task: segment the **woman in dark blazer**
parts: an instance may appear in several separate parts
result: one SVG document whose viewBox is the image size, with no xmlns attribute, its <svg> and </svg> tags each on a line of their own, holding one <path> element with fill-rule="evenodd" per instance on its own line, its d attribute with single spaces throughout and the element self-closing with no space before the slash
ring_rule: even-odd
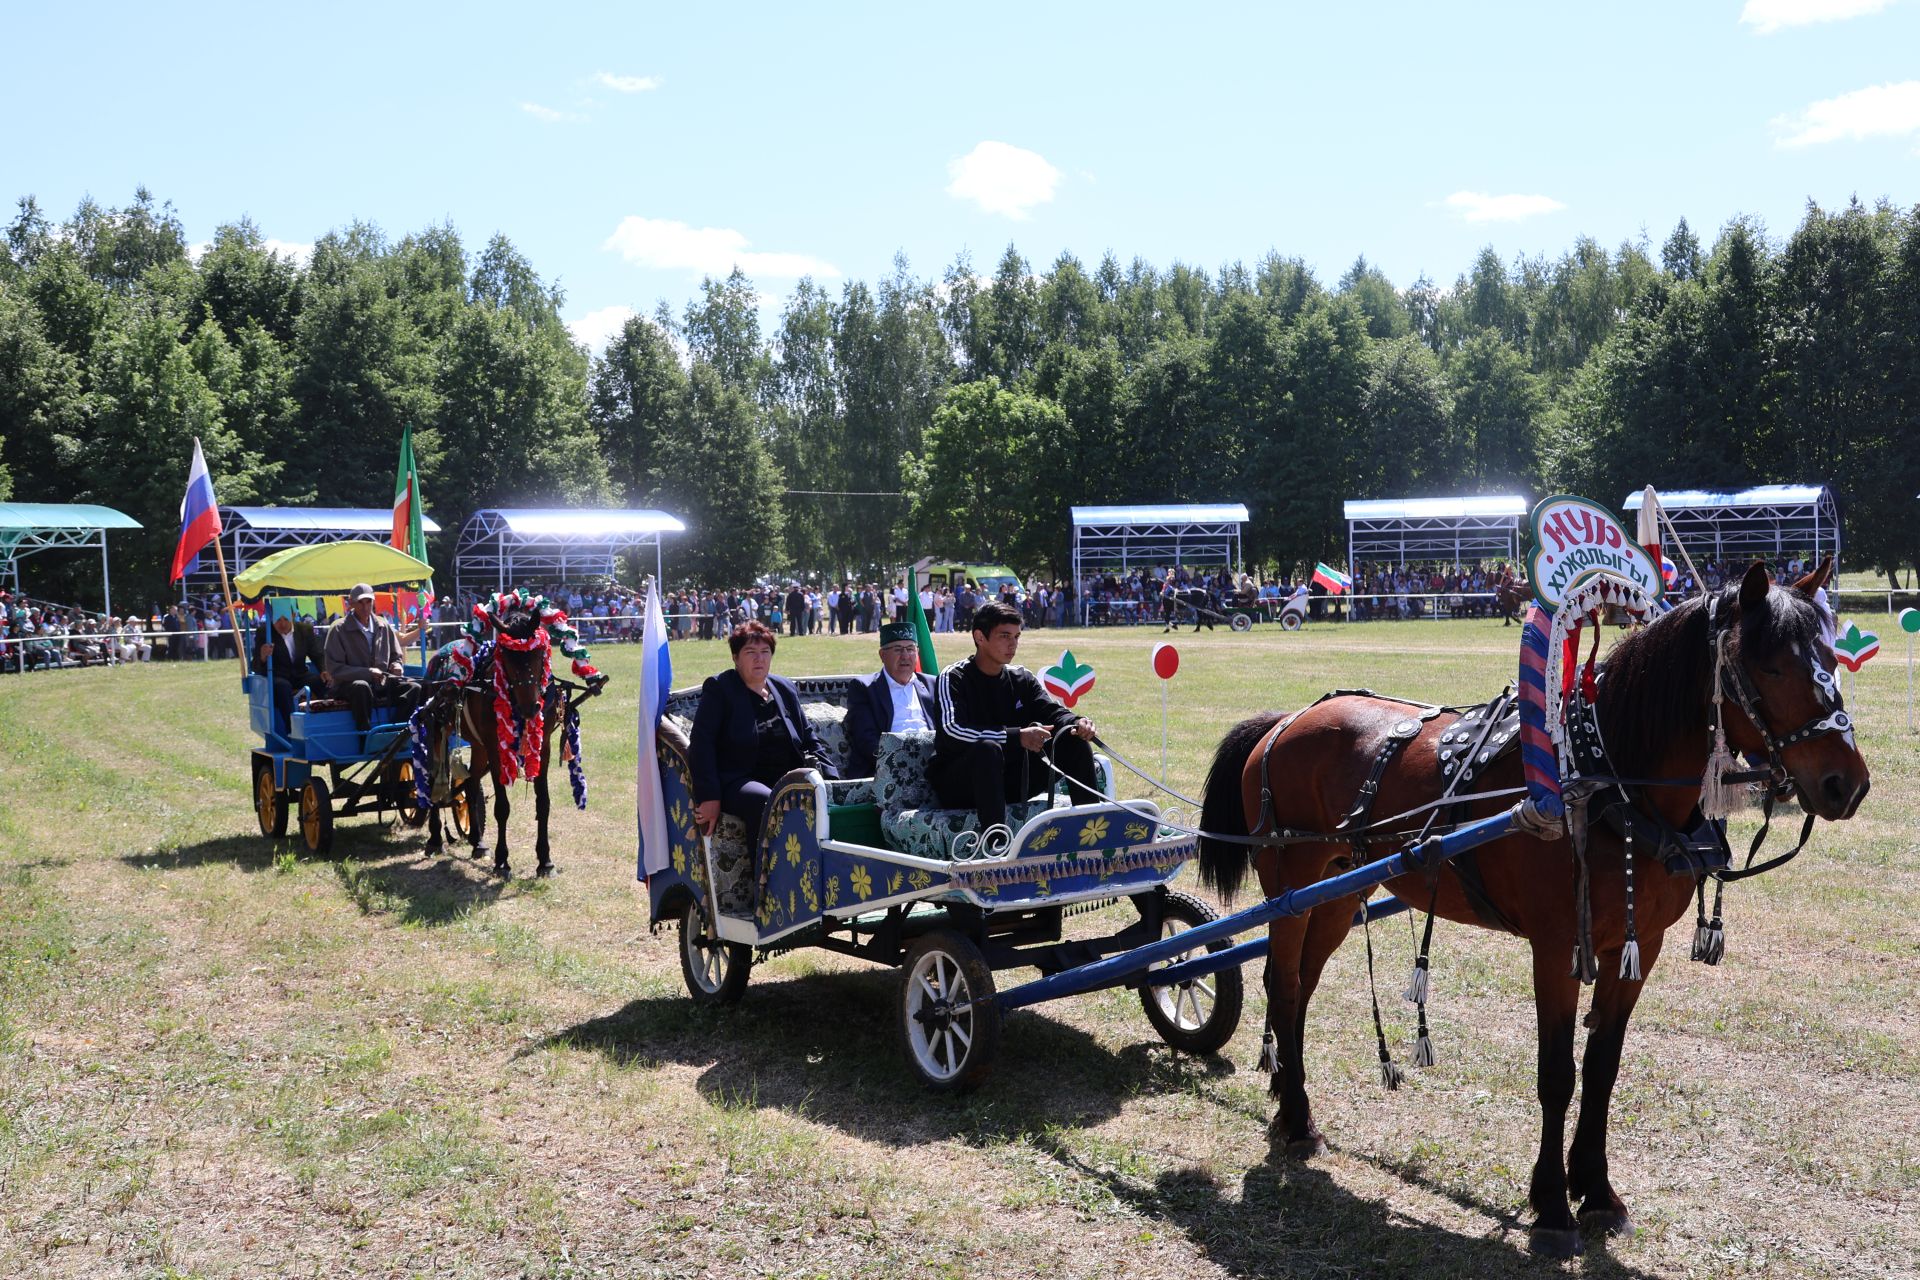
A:
<svg viewBox="0 0 1920 1280">
<path fill-rule="evenodd" d="M 795 685 L 769 672 L 778 636 L 764 624 L 750 620 L 735 627 L 727 638 L 735 667 L 705 680 L 689 739 L 696 821 L 703 833 L 711 834 L 722 810 L 741 819 L 756 846 L 772 786 L 791 769 L 814 768 L 830 779 L 837 776 L 828 754 L 805 717 Z"/>
</svg>

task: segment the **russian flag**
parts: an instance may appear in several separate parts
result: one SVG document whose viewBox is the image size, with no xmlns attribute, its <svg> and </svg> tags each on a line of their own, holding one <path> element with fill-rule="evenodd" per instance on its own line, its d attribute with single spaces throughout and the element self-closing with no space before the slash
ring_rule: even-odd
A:
<svg viewBox="0 0 1920 1280">
<path fill-rule="evenodd" d="M 222 529 L 212 484 L 199 441 L 196 436 L 187 487 L 180 508 L 181 532 L 172 563 L 170 582 L 178 582 L 186 573 L 198 571 L 200 553 L 221 534 Z"/>
<path fill-rule="evenodd" d="M 1312 578 L 1314 582 L 1319 584 L 1332 594 L 1341 594 L 1350 590 L 1352 583 L 1348 575 L 1322 562 L 1317 562 Z"/>
<path fill-rule="evenodd" d="M 642 638 L 642 664 L 639 694 L 636 811 L 638 831 L 638 878 L 644 881 L 669 865 L 672 838 L 667 819 L 657 748 L 658 724 L 671 689 L 672 669 L 667 632 L 660 602 L 661 585 L 650 580 L 643 617 Z"/>
</svg>

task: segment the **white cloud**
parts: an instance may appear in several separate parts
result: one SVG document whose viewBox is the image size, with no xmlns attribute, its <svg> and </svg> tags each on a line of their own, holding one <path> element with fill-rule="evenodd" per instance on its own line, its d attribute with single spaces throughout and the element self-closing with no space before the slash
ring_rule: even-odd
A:
<svg viewBox="0 0 1920 1280">
<path fill-rule="evenodd" d="M 1016 220 L 1025 220 L 1034 207 L 1052 201 L 1062 173 L 1036 152 L 995 141 L 983 141 L 966 155 L 949 161 L 948 170 L 951 181 L 945 191 L 956 198 L 974 201 L 984 212 L 1002 214 Z"/>
<path fill-rule="evenodd" d="M 1778 117 L 1771 123 L 1779 135 L 1775 144 L 1782 148 L 1796 148 L 1844 140 L 1862 140 L 1879 137 L 1897 137 L 1920 132 L 1920 81 L 1907 81 L 1865 88 L 1813 103 L 1797 113 Z"/>
<path fill-rule="evenodd" d="M 1450 195 L 1442 202 L 1444 206 L 1457 212 L 1469 223 L 1516 221 L 1561 210 L 1566 207 L 1563 203 L 1548 196 L 1535 194 L 1493 194 L 1461 190 Z"/>
<path fill-rule="evenodd" d="M 523 101 L 518 105 L 522 111 L 545 123 L 581 122 L 587 118 L 583 115 L 565 111 L 528 101 Z"/>
<path fill-rule="evenodd" d="M 312 243 L 289 242 L 267 237 L 261 244 L 270 253 L 276 256 L 283 257 L 302 267 L 308 264 L 314 247 Z"/>
<path fill-rule="evenodd" d="M 599 71 L 594 78 L 595 82 L 614 91 L 628 94 L 646 92 L 658 89 L 662 82 L 658 77 L 620 75 L 606 71 Z"/>
<path fill-rule="evenodd" d="M 675 220 L 629 216 L 624 218 L 601 247 L 619 252 L 630 264 L 657 269 L 682 270 L 714 276 L 726 276 L 736 265 L 751 277 L 797 278 L 801 277 L 834 278 L 842 273 L 833 264 L 807 254 L 750 250 L 747 236 L 731 228 L 695 228 Z"/>
<path fill-rule="evenodd" d="M 612 305 L 595 310 L 569 322 L 567 326 L 575 341 L 585 346 L 596 355 L 602 353 L 612 338 L 620 333 L 628 320 L 638 314 L 633 308 L 622 305 Z"/>
<path fill-rule="evenodd" d="M 1768 35 L 1785 28 L 1844 20 L 1876 13 L 1890 6 L 1895 0 L 1747 0 L 1739 19 L 1741 23 L 1755 27 L 1757 34 Z"/>
</svg>

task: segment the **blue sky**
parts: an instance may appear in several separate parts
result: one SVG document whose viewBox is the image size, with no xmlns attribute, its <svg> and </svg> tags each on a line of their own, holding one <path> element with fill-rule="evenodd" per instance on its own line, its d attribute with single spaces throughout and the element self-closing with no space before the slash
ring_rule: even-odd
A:
<svg viewBox="0 0 1920 1280">
<path fill-rule="evenodd" d="M 1447 285 L 1486 243 L 1502 253 L 1558 253 L 1584 233 L 1610 246 L 1645 233 L 1656 247 L 1683 214 L 1705 239 L 1731 216 L 1750 213 L 1784 236 L 1809 201 L 1920 200 L 1920 0 L 1734 0 L 1653 4 L 1051 5 L 490 5 L 36 5 L 8 17 L 9 73 L 0 84 L 0 195 L 34 194 L 58 217 L 87 193 L 117 205 L 141 182 L 175 203 L 193 241 L 244 215 L 289 247 L 360 217 L 397 234 L 449 219 L 474 249 L 501 230 L 568 293 L 564 315 L 589 339 L 665 297 L 677 310 L 702 278 L 737 261 L 776 299 L 808 271 L 827 287 L 884 273 L 896 249 L 933 277 L 963 249 L 986 271 L 1011 240 L 1041 269 L 1064 249 L 1093 265 L 1104 251 L 1209 267 L 1274 251 L 1303 257 L 1331 282 L 1362 252 L 1404 288 L 1423 272 Z"/>
</svg>

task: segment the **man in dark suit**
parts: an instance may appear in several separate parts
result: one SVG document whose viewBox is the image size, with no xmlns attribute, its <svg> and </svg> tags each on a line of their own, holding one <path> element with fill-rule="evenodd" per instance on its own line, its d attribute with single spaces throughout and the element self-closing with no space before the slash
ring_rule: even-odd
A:
<svg viewBox="0 0 1920 1280">
<path fill-rule="evenodd" d="M 394 705 L 404 714 L 409 714 L 420 699 L 420 685 L 404 676 L 403 647 L 391 623 L 374 612 L 375 596 L 371 586 L 359 583 L 349 592 L 347 616 L 329 628 L 325 648 L 326 678 L 334 694 L 347 700 L 358 728 L 364 731 L 370 727 L 373 705 Z"/>
<path fill-rule="evenodd" d="M 321 657 L 310 625 L 296 627 L 290 614 L 282 613 L 258 629 L 254 638 L 253 672 L 271 678 L 276 728 L 283 737 L 289 732 L 290 714 L 297 692 L 302 689 L 313 691 L 321 688 L 322 680 L 316 660 Z"/>
<path fill-rule="evenodd" d="M 915 729 L 933 730 L 935 721 L 933 676 L 916 671 L 918 647 L 911 623 L 886 623 L 880 630 L 881 671 L 859 679 L 850 694 L 846 725 L 849 747 L 848 776 L 862 778 L 874 776 L 880 735 L 884 732 L 904 732 Z"/>
</svg>

